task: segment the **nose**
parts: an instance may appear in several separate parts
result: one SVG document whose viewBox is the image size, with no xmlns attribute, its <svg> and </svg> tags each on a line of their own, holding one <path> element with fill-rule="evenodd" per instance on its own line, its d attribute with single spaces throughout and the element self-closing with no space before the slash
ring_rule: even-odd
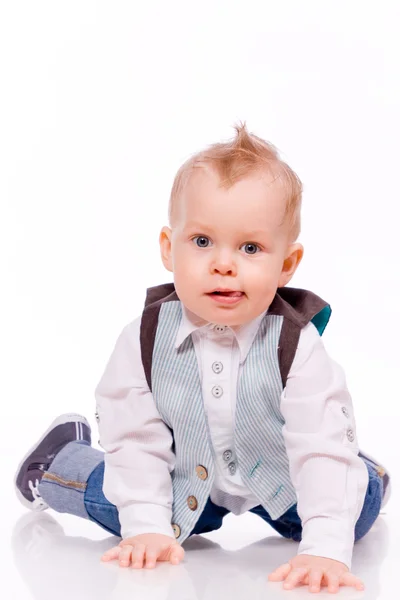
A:
<svg viewBox="0 0 400 600">
<path fill-rule="evenodd" d="M 210 266 L 210 270 L 212 274 L 219 273 L 225 275 L 236 275 L 237 271 L 236 265 L 231 253 L 226 251 L 225 252 L 221 251 L 211 262 Z"/>
</svg>

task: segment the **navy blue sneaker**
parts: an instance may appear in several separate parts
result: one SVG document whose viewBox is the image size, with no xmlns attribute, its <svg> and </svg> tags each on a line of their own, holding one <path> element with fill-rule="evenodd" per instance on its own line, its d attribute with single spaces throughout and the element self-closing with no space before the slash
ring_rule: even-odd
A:
<svg viewBox="0 0 400 600">
<path fill-rule="evenodd" d="M 64 414 L 55 419 L 42 436 L 23 458 L 17 470 L 14 481 L 16 493 L 22 504 L 33 511 L 42 511 L 49 507 L 40 495 L 38 488 L 43 475 L 47 471 L 58 452 L 70 442 L 82 440 L 91 445 L 91 431 L 89 423 L 84 416 L 77 414 Z"/>
</svg>

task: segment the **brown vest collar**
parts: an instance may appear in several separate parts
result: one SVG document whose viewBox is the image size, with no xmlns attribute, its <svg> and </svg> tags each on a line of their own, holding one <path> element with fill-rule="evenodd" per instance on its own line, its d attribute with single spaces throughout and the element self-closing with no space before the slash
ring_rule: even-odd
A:
<svg viewBox="0 0 400 600">
<path fill-rule="evenodd" d="M 321 313 L 325 309 L 329 310 L 324 319 L 320 330 L 321 334 L 329 319 L 331 311 L 328 303 L 310 291 L 296 288 L 284 287 L 278 288 L 267 314 L 279 315 L 284 317 L 278 348 L 278 356 L 283 387 L 286 385 L 286 380 L 296 352 L 301 329 L 307 325 L 312 319 Z M 160 307 L 164 302 L 179 301 L 173 282 L 148 288 L 141 323 L 140 339 L 143 365 L 150 390 L 151 390 L 151 371 L 152 357 Z"/>
</svg>

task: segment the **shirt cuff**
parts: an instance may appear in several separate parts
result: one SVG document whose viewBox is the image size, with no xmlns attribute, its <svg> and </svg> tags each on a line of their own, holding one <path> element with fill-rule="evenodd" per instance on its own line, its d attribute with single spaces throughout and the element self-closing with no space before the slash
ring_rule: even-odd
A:
<svg viewBox="0 0 400 600">
<path fill-rule="evenodd" d="M 148 533 L 155 533 L 165 535 L 175 539 L 175 535 L 171 523 L 172 513 L 171 509 L 157 504 L 141 503 L 134 504 L 118 509 L 121 528 L 121 537 L 124 539 L 138 535 Z"/>
<path fill-rule="evenodd" d="M 351 569 L 351 564 L 355 538 L 354 527 L 351 522 L 327 517 L 316 517 L 307 521 L 303 527 L 302 536 L 302 540 L 298 550 L 298 554 L 307 554 L 327 558 L 341 562 Z"/>
</svg>

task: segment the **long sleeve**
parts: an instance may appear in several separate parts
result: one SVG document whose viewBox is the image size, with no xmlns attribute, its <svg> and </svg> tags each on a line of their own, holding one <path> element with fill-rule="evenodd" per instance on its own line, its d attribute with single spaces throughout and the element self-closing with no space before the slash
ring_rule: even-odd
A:
<svg viewBox="0 0 400 600">
<path fill-rule="evenodd" d="M 289 460 L 291 478 L 297 494 L 297 509 L 302 522 L 303 532 L 298 553 L 326 557 L 342 562 L 350 568 L 354 543 L 354 528 L 362 509 L 368 484 L 368 471 L 363 461 L 358 455 L 358 446 L 353 408 L 342 368 L 328 356 L 321 339 L 315 327 L 310 324 L 302 330 L 296 355 L 281 398 L 281 409 L 285 422 L 283 433 Z"/>
<path fill-rule="evenodd" d="M 144 533 L 159 533 L 175 537 L 171 524 L 172 510 L 172 484 L 171 475 L 175 462 L 175 456 L 172 450 L 173 438 L 170 430 L 161 418 L 147 384 L 141 359 L 140 344 L 140 317 L 123 329 L 117 341 L 104 373 L 95 391 L 101 447 L 105 450 L 105 471 L 103 489 L 106 498 L 118 508 L 121 527 L 121 536 L 125 538 Z"/>
</svg>

